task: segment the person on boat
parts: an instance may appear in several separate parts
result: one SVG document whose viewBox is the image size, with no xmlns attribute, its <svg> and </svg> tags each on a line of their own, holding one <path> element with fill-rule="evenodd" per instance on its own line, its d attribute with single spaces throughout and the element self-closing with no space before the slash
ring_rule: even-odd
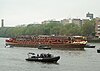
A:
<svg viewBox="0 0 100 71">
<path fill-rule="evenodd" d="M 37 54 L 37 57 L 39 57 L 39 54 Z"/>
<path fill-rule="evenodd" d="M 48 57 L 48 54 L 45 54 L 44 53 L 40 54 L 41 59 L 42 58 L 44 58 Z"/>
<path fill-rule="evenodd" d="M 41 55 L 40 53 L 40 57 L 43 58 L 44 57 L 43 52 Z"/>
<path fill-rule="evenodd" d="M 68 41 L 70 44 L 72 40 L 71 37 L 68 37 Z"/>
<path fill-rule="evenodd" d="M 48 52 L 47 57 L 51 57 L 51 53 L 50 55 Z"/>
</svg>

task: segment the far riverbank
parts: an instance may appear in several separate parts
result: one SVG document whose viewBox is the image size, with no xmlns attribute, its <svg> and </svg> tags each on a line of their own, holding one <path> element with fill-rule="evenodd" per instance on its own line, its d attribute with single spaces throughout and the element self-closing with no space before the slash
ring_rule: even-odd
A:
<svg viewBox="0 0 100 71">
<path fill-rule="evenodd" d="M 90 39 L 86 41 L 90 42 L 88 43 L 100 43 L 100 39 Z"/>
</svg>

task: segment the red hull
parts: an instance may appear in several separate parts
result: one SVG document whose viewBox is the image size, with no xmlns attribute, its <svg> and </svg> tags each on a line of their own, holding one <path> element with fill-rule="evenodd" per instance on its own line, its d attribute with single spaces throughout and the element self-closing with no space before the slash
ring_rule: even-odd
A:
<svg viewBox="0 0 100 71">
<path fill-rule="evenodd" d="M 69 40 L 71 41 L 69 41 L 66 37 L 59 37 L 61 38 L 57 37 L 36 37 L 32 39 L 27 39 L 27 41 L 24 37 L 25 40 L 21 40 L 23 39 L 19 40 L 15 38 L 13 39 L 14 38 L 7 40 L 6 41 L 6 45 L 9 45 L 21 47 L 35 47 L 35 48 L 39 46 L 39 45 L 42 46 L 48 46 L 52 48 L 58 48 L 63 49 L 61 48 L 68 49 L 75 49 L 73 48 L 78 49 L 84 49 L 84 48 L 86 45 L 85 41 L 78 42 L 74 41 Z"/>
<path fill-rule="evenodd" d="M 52 48 L 67 49 L 74 49 L 83 50 L 86 45 L 87 44 L 72 44 L 68 43 L 70 44 L 52 44 L 50 45 L 46 44 L 48 45 L 44 44 L 46 45 L 42 44 L 41 46 L 48 46 Z M 10 45 L 18 47 L 32 47 L 36 48 L 40 45 L 36 44 L 22 44 L 9 42 L 7 43 L 6 44 L 6 45 Z"/>
</svg>

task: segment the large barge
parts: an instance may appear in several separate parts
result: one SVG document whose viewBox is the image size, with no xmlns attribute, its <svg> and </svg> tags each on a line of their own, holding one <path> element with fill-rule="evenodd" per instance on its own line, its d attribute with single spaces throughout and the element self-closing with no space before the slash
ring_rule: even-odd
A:
<svg viewBox="0 0 100 71">
<path fill-rule="evenodd" d="M 37 48 L 39 46 L 47 46 L 53 48 L 57 48 L 64 49 L 62 48 L 67 49 L 79 49 L 80 50 L 85 48 L 83 47 L 85 47 L 87 42 L 83 36 L 50 36 L 46 35 L 32 36 L 27 35 L 25 36 L 19 36 L 15 38 L 11 38 L 6 40 L 6 45 L 16 46 L 21 47 L 32 47 Z"/>
</svg>

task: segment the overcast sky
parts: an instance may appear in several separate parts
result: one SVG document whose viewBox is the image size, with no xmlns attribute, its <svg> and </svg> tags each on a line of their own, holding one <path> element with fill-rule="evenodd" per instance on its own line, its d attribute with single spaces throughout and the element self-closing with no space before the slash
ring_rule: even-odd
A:
<svg viewBox="0 0 100 71">
<path fill-rule="evenodd" d="M 4 19 L 5 21 L 5 26 L 15 26 L 23 24 L 28 24 L 36 22 L 40 22 L 39 23 L 45 20 L 56 19 L 56 20 L 60 20 L 66 18 L 85 18 L 85 14 L 88 12 L 93 13 L 95 17 L 100 17 L 100 0 L 0 0 L 0 19 Z"/>
</svg>

